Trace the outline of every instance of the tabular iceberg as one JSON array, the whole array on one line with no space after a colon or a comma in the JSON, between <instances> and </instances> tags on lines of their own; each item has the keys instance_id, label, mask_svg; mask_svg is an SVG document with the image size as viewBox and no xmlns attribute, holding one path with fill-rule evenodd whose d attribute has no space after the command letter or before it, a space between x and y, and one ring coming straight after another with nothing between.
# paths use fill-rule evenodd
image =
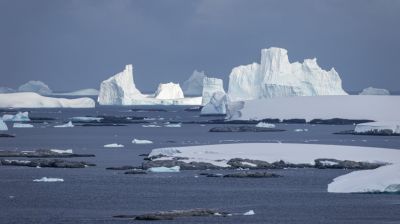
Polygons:
<instances>
[{"instance_id":1,"label":"tabular iceberg","mask_svg":"<svg viewBox=\"0 0 400 224\"><path fill-rule=\"evenodd\" d=\"M381 89L372 87L369 87L364 89L363 88L362 92L359 93L359 95L390 95L390 92L389 91L385 89Z\"/></svg>"},{"instance_id":2,"label":"tabular iceberg","mask_svg":"<svg viewBox=\"0 0 400 224\"><path fill-rule=\"evenodd\" d=\"M179 84L174 84L176 83L169 82L169 83L162 84L164 83L160 83L156 92L155 93L155 98L158 99L179 99L184 98L184 95L182 90Z\"/></svg>"},{"instance_id":3,"label":"tabular iceberg","mask_svg":"<svg viewBox=\"0 0 400 224\"><path fill-rule=\"evenodd\" d=\"M248 65L233 68L229 78L229 86L228 93L232 101L277 97L280 96L304 96L327 95L348 95L342 88L342 81L333 67L330 71L325 71L318 66L316 59L305 59L303 63L295 62L290 64L286 49L278 48L261 49L261 64L255 63Z\"/></svg>"},{"instance_id":4,"label":"tabular iceberg","mask_svg":"<svg viewBox=\"0 0 400 224\"><path fill-rule=\"evenodd\" d=\"M20 86L18 89L19 92L34 92L43 95L48 95L52 93L52 90L44 83L40 81L30 81Z\"/></svg>"},{"instance_id":5,"label":"tabular iceberg","mask_svg":"<svg viewBox=\"0 0 400 224\"><path fill-rule=\"evenodd\" d=\"M209 103L215 92L220 92L225 93L223 86L223 80L221 79L215 78L211 78L205 77L203 80L203 84L202 101L202 105L207 105L205 104Z\"/></svg>"},{"instance_id":6,"label":"tabular iceberg","mask_svg":"<svg viewBox=\"0 0 400 224\"><path fill-rule=\"evenodd\" d=\"M127 105L131 104L131 98L143 97L140 91L136 88L133 77L133 66L130 64L126 65L125 69L121 72L117 74L102 82L100 88L98 99L99 104L104 105Z\"/></svg>"},{"instance_id":7,"label":"tabular iceberg","mask_svg":"<svg viewBox=\"0 0 400 224\"><path fill-rule=\"evenodd\" d=\"M195 70L188 80L185 81L182 86L183 91L184 95L193 96L201 96L203 91L203 80L206 76L204 71L199 71Z\"/></svg>"}]
</instances>

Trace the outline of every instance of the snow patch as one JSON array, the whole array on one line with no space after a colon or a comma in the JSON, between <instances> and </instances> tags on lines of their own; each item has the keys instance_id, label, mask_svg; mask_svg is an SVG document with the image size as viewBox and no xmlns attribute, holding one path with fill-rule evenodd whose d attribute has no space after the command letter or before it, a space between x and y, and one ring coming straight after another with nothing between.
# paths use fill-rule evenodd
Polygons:
<instances>
[{"instance_id":1,"label":"snow patch","mask_svg":"<svg viewBox=\"0 0 400 224\"><path fill-rule=\"evenodd\" d=\"M258 122L260 123L256 124L256 127L263 128L273 128L277 127L273 124L264 122Z\"/></svg>"}]
</instances>

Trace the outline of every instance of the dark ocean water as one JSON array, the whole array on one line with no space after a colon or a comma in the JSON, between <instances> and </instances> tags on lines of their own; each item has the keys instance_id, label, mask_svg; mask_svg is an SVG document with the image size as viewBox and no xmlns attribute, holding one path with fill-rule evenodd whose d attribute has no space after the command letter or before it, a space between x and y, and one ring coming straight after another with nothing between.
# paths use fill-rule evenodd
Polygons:
<instances>
[{"instance_id":1,"label":"dark ocean water","mask_svg":"<svg viewBox=\"0 0 400 224\"><path fill-rule=\"evenodd\" d=\"M213 118L198 117L198 112L185 112L183 107L165 107L169 112L132 112L128 110L134 107L99 107L95 109L60 109L31 110L30 116L56 118L57 120L48 124L36 124L34 129L11 129L7 132L16 134L16 138L0 138L0 149L25 150L32 150L41 148L72 149L77 153L92 153L97 157L76 159L95 163L98 166L81 169L65 169L14 167L0 167L0 223L131 223L140 221L113 219L112 215L127 214L137 214L174 209L213 208L223 211L242 213L252 209L256 212L255 216L245 216L194 218L186 218L169 221L160 221L151 223L400 223L400 195L378 194L330 194L326 192L327 185L332 179L350 171L342 170L293 169L271 171L283 175L283 178L263 179L232 179L197 177L198 171L183 171L179 173L165 173L142 175L126 175L121 171L104 170L108 166L140 165L143 160L139 155L143 153L149 153L153 148L178 146L240 142L278 142L349 145L383 147L400 149L400 137L335 135L334 132L353 129L353 126L323 125L290 125L280 124L276 126L288 131L271 133L209 133L209 129L218 125L183 124L181 128L145 128L140 124L132 124L120 127L91 127L53 128L54 124L65 122L72 116L105 115L143 116L156 119L151 121L161 125L168 121L194 121ZM43 177L52 177L63 178L65 182L59 183L36 183L31 180ZM147 145L135 145L131 143L133 138L153 140L155 144ZM122 143L124 148L104 148L103 144ZM308 132L294 132L299 128L307 128Z\"/></svg>"}]
</instances>

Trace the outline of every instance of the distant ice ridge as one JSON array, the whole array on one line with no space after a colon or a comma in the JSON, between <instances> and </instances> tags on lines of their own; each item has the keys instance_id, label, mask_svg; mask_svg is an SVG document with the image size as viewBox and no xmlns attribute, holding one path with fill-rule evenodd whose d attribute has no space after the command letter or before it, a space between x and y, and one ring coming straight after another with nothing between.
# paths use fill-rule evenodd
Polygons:
<instances>
[{"instance_id":1,"label":"distant ice ridge","mask_svg":"<svg viewBox=\"0 0 400 224\"><path fill-rule=\"evenodd\" d=\"M380 193L384 192L389 193L396 193L400 192L400 164L393 164L380 167L372 170L368 170L356 171L338 177L333 180L333 182L328 185L328 192L335 193Z\"/></svg>"},{"instance_id":2,"label":"distant ice ridge","mask_svg":"<svg viewBox=\"0 0 400 224\"><path fill-rule=\"evenodd\" d=\"M203 92L203 80L206 76L204 71L199 71L195 70L188 80L185 81L182 86L183 91L184 95L191 96L201 96Z\"/></svg>"},{"instance_id":3,"label":"distant ice ridge","mask_svg":"<svg viewBox=\"0 0 400 224\"><path fill-rule=\"evenodd\" d=\"M41 95L48 95L52 94L52 90L44 83L40 81L30 81L20 86L18 89L19 92L33 92L37 93Z\"/></svg>"},{"instance_id":4,"label":"distant ice ridge","mask_svg":"<svg viewBox=\"0 0 400 224\"><path fill-rule=\"evenodd\" d=\"M364 89L363 88L362 92L359 93L359 95L390 95L390 92L389 91L385 89L381 89L372 87L369 87Z\"/></svg>"},{"instance_id":5,"label":"distant ice ridge","mask_svg":"<svg viewBox=\"0 0 400 224\"><path fill-rule=\"evenodd\" d=\"M7 131L8 129L8 127L4 121L0 118L0 131Z\"/></svg>"},{"instance_id":6,"label":"distant ice ridge","mask_svg":"<svg viewBox=\"0 0 400 224\"><path fill-rule=\"evenodd\" d=\"M169 83L162 84L164 83L160 83L156 92L155 93L155 98L158 99L179 99L184 98L184 95L181 88L179 84L174 84L176 83L169 82Z\"/></svg>"},{"instance_id":7,"label":"distant ice ridge","mask_svg":"<svg viewBox=\"0 0 400 224\"><path fill-rule=\"evenodd\" d=\"M13 115L9 114L5 114L2 116L2 120L5 121L22 122L26 121L30 121L29 114L28 112L18 112L17 114Z\"/></svg>"},{"instance_id":8,"label":"distant ice ridge","mask_svg":"<svg viewBox=\"0 0 400 224\"><path fill-rule=\"evenodd\" d=\"M357 124L354 131L357 133L377 132L384 131L389 131L393 133L394 134L400 134L400 121L395 121L391 122L388 121L384 122L372 122Z\"/></svg>"},{"instance_id":9,"label":"distant ice ridge","mask_svg":"<svg viewBox=\"0 0 400 224\"><path fill-rule=\"evenodd\" d=\"M44 177L40 179L35 179L32 181L37 182L64 182L64 179L60 178L52 178Z\"/></svg>"},{"instance_id":10,"label":"distant ice ridge","mask_svg":"<svg viewBox=\"0 0 400 224\"><path fill-rule=\"evenodd\" d=\"M290 64L286 49L277 48L262 49L261 54L261 64L255 63L248 65L240 66L233 68L229 78L229 84L228 93L232 101L244 100L248 100L277 97L282 96L305 96L328 95L348 95L342 88L342 81L333 67L330 71L325 71L318 66L316 59L305 59L303 63L295 62Z\"/></svg>"},{"instance_id":11,"label":"distant ice ridge","mask_svg":"<svg viewBox=\"0 0 400 224\"><path fill-rule=\"evenodd\" d=\"M210 102L211 98L212 98L214 93L219 92L225 93L223 86L223 80L221 79L215 78L211 78L205 77L203 80L203 84L202 101L202 105L205 105Z\"/></svg>"},{"instance_id":12,"label":"distant ice ridge","mask_svg":"<svg viewBox=\"0 0 400 224\"><path fill-rule=\"evenodd\" d=\"M6 108L10 107L19 108L91 108L95 107L95 101L92 99L86 97L82 98L71 99L48 97L42 96L36 93L30 92L25 92L21 93L16 93L0 94L0 108Z\"/></svg>"}]
</instances>

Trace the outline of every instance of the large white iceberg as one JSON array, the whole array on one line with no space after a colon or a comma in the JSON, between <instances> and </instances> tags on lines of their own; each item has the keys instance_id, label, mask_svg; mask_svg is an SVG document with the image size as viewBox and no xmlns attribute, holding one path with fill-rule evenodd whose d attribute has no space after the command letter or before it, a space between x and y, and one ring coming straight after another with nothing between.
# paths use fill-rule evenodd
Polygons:
<instances>
[{"instance_id":1,"label":"large white iceberg","mask_svg":"<svg viewBox=\"0 0 400 224\"><path fill-rule=\"evenodd\" d=\"M359 93L359 95L390 95L390 92L388 90L384 89L376 88L372 87L368 87L368 88L363 89L362 92Z\"/></svg>"},{"instance_id":2,"label":"large white iceberg","mask_svg":"<svg viewBox=\"0 0 400 224\"><path fill-rule=\"evenodd\" d=\"M290 64L286 49L278 48L274 48L262 49L261 54L261 64L255 63L239 67L233 68L229 78L229 86L228 93L232 101L243 100L247 100L285 96L304 96L327 95L348 95L342 88L342 81L333 67L330 71L325 71L318 66L316 59L305 59L303 63L295 62Z\"/></svg>"},{"instance_id":3,"label":"large white iceberg","mask_svg":"<svg viewBox=\"0 0 400 224\"><path fill-rule=\"evenodd\" d=\"M372 122L357 124L354 130L357 133L379 132L385 131L389 131L393 134L400 134L400 121L394 122L396 121L390 122L386 121L384 122L380 121L382 122Z\"/></svg>"},{"instance_id":4,"label":"large white iceberg","mask_svg":"<svg viewBox=\"0 0 400 224\"><path fill-rule=\"evenodd\" d=\"M203 80L203 84L202 101L202 105L207 105L205 104L209 103L215 92L221 92L225 93L223 86L223 80L221 79L215 78L211 78L205 77Z\"/></svg>"},{"instance_id":5,"label":"large white iceberg","mask_svg":"<svg viewBox=\"0 0 400 224\"><path fill-rule=\"evenodd\" d=\"M400 164L394 164L392 165L387 165L376 169L370 170L355 171L345 175L340 176L334 179L333 182L328 185L328 192L333 193L371 193L384 192L389 193L400 192Z\"/></svg>"},{"instance_id":6,"label":"large white iceberg","mask_svg":"<svg viewBox=\"0 0 400 224\"><path fill-rule=\"evenodd\" d=\"M5 114L2 116L2 120L6 121L21 122L26 121L30 121L29 114L29 112L18 112L18 113L14 115L10 114Z\"/></svg>"},{"instance_id":7,"label":"large white iceberg","mask_svg":"<svg viewBox=\"0 0 400 224\"><path fill-rule=\"evenodd\" d=\"M52 93L52 91L46 84L41 81L30 81L20 86L18 89L19 92L34 92L43 95L48 95Z\"/></svg>"},{"instance_id":8,"label":"large white iceberg","mask_svg":"<svg viewBox=\"0 0 400 224\"><path fill-rule=\"evenodd\" d=\"M99 95L99 91L97 89L93 89L89 88L87 89L82 89L71 92L57 93L53 93L53 95L58 95L75 96L94 96Z\"/></svg>"},{"instance_id":9,"label":"large white iceberg","mask_svg":"<svg viewBox=\"0 0 400 224\"><path fill-rule=\"evenodd\" d=\"M214 92L210 100L201 110L201 114L204 115L222 115L226 114L227 97L225 93L220 91L216 92Z\"/></svg>"},{"instance_id":10,"label":"large white iceberg","mask_svg":"<svg viewBox=\"0 0 400 224\"><path fill-rule=\"evenodd\" d=\"M167 83L160 83L155 93L155 98L164 100L167 99L179 99L184 98L184 95L180 86L181 85L174 83L171 82Z\"/></svg>"},{"instance_id":11,"label":"large white iceberg","mask_svg":"<svg viewBox=\"0 0 400 224\"><path fill-rule=\"evenodd\" d=\"M11 107L18 108L91 108L95 107L95 100L88 98L83 98L71 99L48 97L42 96L36 93L30 92L25 92L23 93L16 93L0 94L0 108L7 108Z\"/></svg>"},{"instance_id":12,"label":"large white iceberg","mask_svg":"<svg viewBox=\"0 0 400 224\"><path fill-rule=\"evenodd\" d=\"M184 95L191 96L201 96L203 92L203 80L206 76L204 72L205 71L199 71L195 70L190 77L190 78L183 83L182 88Z\"/></svg>"},{"instance_id":13,"label":"large white iceberg","mask_svg":"<svg viewBox=\"0 0 400 224\"><path fill-rule=\"evenodd\" d=\"M6 123L0 118L0 131L7 131L8 129L8 127Z\"/></svg>"}]
</instances>

